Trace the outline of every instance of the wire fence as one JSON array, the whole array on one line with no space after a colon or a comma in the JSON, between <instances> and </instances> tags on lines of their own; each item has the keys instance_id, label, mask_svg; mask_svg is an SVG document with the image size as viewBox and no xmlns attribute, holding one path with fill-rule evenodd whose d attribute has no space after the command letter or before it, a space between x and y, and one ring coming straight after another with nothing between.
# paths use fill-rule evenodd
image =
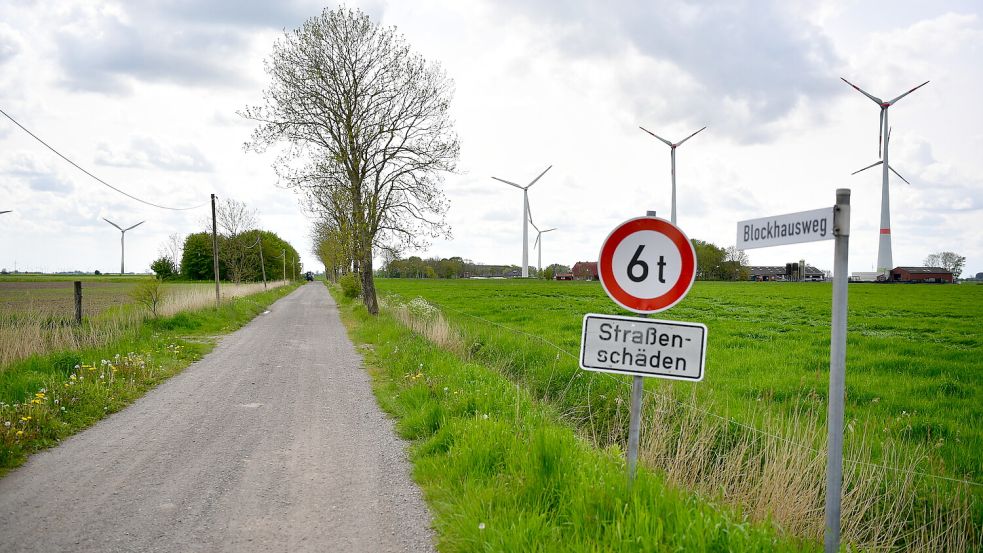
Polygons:
<instances>
[{"instance_id":1,"label":"wire fence","mask_svg":"<svg viewBox=\"0 0 983 553\"><path fill-rule=\"evenodd\" d=\"M826 452L806 444L795 441L786 437L762 430L756 427L719 414L698 406L669 397L667 398L679 406L693 411L737 426L755 434L777 440L797 448L814 453L820 456L825 456ZM513 328L491 320L447 306L430 302L439 309L453 312L460 315L489 324L516 335L521 335L537 341L555 349L559 353L579 362L578 356L570 352L561 346L541 336L518 329ZM921 477L964 485L972 487L983 487L983 483L973 481L906 469L854 459L844 458L844 463L899 473L916 475ZM630 388L630 382L620 379L609 373L600 373L625 388ZM651 396L655 394L650 390L644 390L645 394ZM571 379L571 383L578 373L575 372Z\"/></svg>"}]
</instances>

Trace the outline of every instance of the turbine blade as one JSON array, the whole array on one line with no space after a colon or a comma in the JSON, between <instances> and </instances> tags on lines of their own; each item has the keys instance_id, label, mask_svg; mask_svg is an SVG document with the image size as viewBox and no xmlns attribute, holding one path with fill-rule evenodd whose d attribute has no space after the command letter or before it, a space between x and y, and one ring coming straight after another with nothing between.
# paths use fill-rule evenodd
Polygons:
<instances>
[{"instance_id":1,"label":"turbine blade","mask_svg":"<svg viewBox=\"0 0 983 553\"><path fill-rule=\"evenodd\" d=\"M123 230L120 226L113 222L105 218L102 219L118 229L122 232Z\"/></svg>"},{"instance_id":2,"label":"turbine blade","mask_svg":"<svg viewBox=\"0 0 983 553\"><path fill-rule=\"evenodd\" d=\"M910 185L911 183L906 179L892 167L888 164L888 168L896 175L902 180L906 183Z\"/></svg>"},{"instance_id":3,"label":"turbine blade","mask_svg":"<svg viewBox=\"0 0 983 553\"><path fill-rule=\"evenodd\" d=\"M704 130L708 127L704 126L704 127L693 133L675 145L678 147L688 140L703 130Z\"/></svg>"},{"instance_id":4,"label":"turbine blade","mask_svg":"<svg viewBox=\"0 0 983 553\"><path fill-rule=\"evenodd\" d=\"M523 187L519 185L509 181L496 177L492 176L493 179L510 185L517 188L522 189L523 189Z\"/></svg>"},{"instance_id":5,"label":"turbine blade","mask_svg":"<svg viewBox=\"0 0 983 553\"><path fill-rule=\"evenodd\" d=\"M537 247L540 241L540 237L542 233L539 233L534 243L534 248Z\"/></svg>"},{"instance_id":6,"label":"turbine blade","mask_svg":"<svg viewBox=\"0 0 983 553\"><path fill-rule=\"evenodd\" d=\"M879 105L883 103L882 100L868 93L852 83L846 80L845 78L841 77L841 79L850 86L870 99Z\"/></svg>"},{"instance_id":7,"label":"turbine blade","mask_svg":"<svg viewBox=\"0 0 983 553\"><path fill-rule=\"evenodd\" d=\"M874 163L861 169L851 173L851 175L855 175L861 172L881 164L883 162L882 160Z\"/></svg>"},{"instance_id":8,"label":"turbine blade","mask_svg":"<svg viewBox=\"0 0 983 553\"><path fill-rule=\"evenodd\" d=\"M640 129L661 141L667 145L671 147L674 145L669 141L661 137L642 127L639 127Z\"/></svg>"},{"instance_id":9,"label":"turbine blade","mask_svg":"<svg viewBox=\"0 0 983 553\"><path fill-rule=\"evenodd\" d=\"M879 126L878 152L878 157L882 159L882 150L883 130L885 111L887 109L882 107L880 111Z\"/></svg>"},{"instance_id":10,"label":"turbine blade","mask_svg":"<svg viewBox=\"0 0 983 553\"><path fill-rule=\"evenodd\" d=\"M130 230L144 223L146 221L142 221L138 223L124 230L126 231Z\"/></svg>"},{"instance_id":11,"label":"turbine blade","mask_svg":"<svg viewBox=\"0 0 983 553\"><path fill-rule=\"evenodd\" d=\"M557 230L557 228L552 228L548 229L540 232L544 233L552 231Z\"/></svg>"},{"instance_id":12,"label":"turbine blade","mask_svg":"<svg viewBox=\"0 0 983 553\"><path fill-rule=\"evenodd\" d=\"M931 81L925 81L925 82L911 89L897 97L893 99L888 102L889 104L893 104L897 102L897 101L929 83Z\"/></svg>"},{"instance_id":13,"label":"turbine blade","mask_svg":"<svg viewBox=\"0 0 983 553\"><path fill-rule=\"evenodd\" d=\"M552 164L544 170L544 171L525 187L525 190L529 188L534 184L544 175L552 168Z\"/></svg>"}]
</instances>

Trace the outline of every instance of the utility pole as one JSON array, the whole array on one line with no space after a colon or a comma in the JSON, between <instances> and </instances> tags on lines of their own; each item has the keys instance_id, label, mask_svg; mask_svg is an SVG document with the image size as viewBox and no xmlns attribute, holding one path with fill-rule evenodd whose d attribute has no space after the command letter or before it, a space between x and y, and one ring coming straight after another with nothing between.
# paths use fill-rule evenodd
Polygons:
<instances>
[{"instance_id":1,"label":"utility pole","mask_svg":"<svg viewBox=\"0 0 983 553\"><path fill-rule=\"evenodd\" d=\"M217 235L216 208L215 201L216 203L217 196L213 193L211 195L211 199L213 252L213 263L215 286L216 308L220 307L220 293L219 270L219 262L218 258L219 254Z\"/></svg>"},{"instance_id":2,"label":"utility pole","mask_svg":"<svg viewBox=\"0 0 983 553\"><path fill-rule=\"evenodd\" d=\"M261 236L257 236L257 242L247 248L251 248L259 245L259 253L261 262L262 278L263 278L264 290L267 289L267 280L265 268L265 262L264 258L262 245L261 240Z\"/></svg>"},{"instance_id":3,"label":"utility pole","mask_svg":"<svg viewBox=\"0 0 983 553\"><path fill-rule=\"evenodd\" d=\"M283 262L283 270L282 277L285 282L287 280L286 275L286 262L285 249L282 249L281 258L282 256Z\"/></svg>"}]
</instances>

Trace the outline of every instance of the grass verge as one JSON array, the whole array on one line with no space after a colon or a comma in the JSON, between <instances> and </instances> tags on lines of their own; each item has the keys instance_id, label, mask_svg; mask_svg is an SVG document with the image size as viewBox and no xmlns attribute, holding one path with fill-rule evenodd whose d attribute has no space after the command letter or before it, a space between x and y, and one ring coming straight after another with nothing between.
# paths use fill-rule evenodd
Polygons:
<instances>
[{"instance_id":1,"label":"grass verge","mask_svg":"<svg viewBox=\"0 0 983 553\"><path fill-rule=\"evenodd\" d=\"M399 435L413 442L411 453L416 481L421 485L433 513L440 551L791 551L819 549L815 542L783 537L767 523L749 523L739 515L666 484L662 478L642 468L631 490L627 485L623 454L617 445L597 450L564 423L555 408L539 400L496 370L464 359L414 333L384 310L378 317L369 316L362 305L334 294L351 336L365 353L379 405L396 418Z\"/></svg>"},{"instance_id":2,"label":"grass verge","mask_svg":"<svg viewBox=\"0 0 983 553\"><path fill-rule=\"evenodd\" d=\"M60 440L93 424L110 413L118 411L164 380L174 375L212 349L215 335L228 333L244 325L273 302L294 290L297 286L284 286L270 291L225 301L221 307L181 312L168 317L144 320L135 330L106 345L32 356L0 368L0 475L23 463L31 453L57 444Z\"/></svg>"}]
</instances>

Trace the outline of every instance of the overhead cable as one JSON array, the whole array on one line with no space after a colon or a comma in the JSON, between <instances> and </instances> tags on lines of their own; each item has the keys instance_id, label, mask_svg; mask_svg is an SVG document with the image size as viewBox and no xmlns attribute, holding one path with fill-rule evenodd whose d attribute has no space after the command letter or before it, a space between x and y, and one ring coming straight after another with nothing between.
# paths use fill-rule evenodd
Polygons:
<instances>
[{"instance_id":1,"label":"overhead cable","mask_svg":"<svg viewBox=\"0 0 983 553\"><path fill-rule=\"evenodd\" d=\"M182 211L196 209L207 204L208 202L189 207L171 207L158 204L139 198L124 191L110 184L91 173L61 153L25 127L2 109L0 109L0 113L11 121L22 130L58 156L93 179L107 187L121 194L141 203L162 209L177 211Z\"/></svg>"}]
</instances>

